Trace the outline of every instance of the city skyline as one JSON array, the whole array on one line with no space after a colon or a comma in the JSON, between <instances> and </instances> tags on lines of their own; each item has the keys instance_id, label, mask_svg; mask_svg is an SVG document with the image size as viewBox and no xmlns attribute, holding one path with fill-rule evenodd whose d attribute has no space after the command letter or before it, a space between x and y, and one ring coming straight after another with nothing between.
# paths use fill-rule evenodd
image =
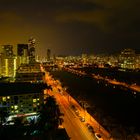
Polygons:
<instances>
[{"instance_id":1,"label":"city skyline","mask_svg":"<svg viewBox=\"0 0 140 140\"><path fill-rule=\"evenodd\" d=\"M69 0L65 1L61 0L58 1L54 0L49 0L47 1L43 0L39 1L35 0L34 1L30 0L19 1L15 0L11 2L10 0L5 0L1 2L0 9L0 17L1 21L0 26L1 32L0 39L0 45L7 44L15 45L21 43L27 43L30 36L36 37L37 47L37 53L42 55L46 55L46 51L43 51L51 48L52 54L61 55L78 55L84 53L90 54L109 53L117 53L126 48L130 48L136 50L136 52L140 52L139 45L139 24L140 20L139 15L140 11L138 6L140 2L139 0L131 1L130 0L126 2L125 0L114 1L80 0Z\"/></svg>"}]
</instances>

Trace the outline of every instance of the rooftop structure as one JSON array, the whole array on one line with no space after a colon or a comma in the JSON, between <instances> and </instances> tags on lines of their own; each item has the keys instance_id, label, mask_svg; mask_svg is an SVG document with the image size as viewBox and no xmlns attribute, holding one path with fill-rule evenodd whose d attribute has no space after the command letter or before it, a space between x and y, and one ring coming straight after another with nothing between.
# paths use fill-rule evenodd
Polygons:
<instances>
[{"instance_id":1,"label":"rooftop structure","mask_svg":"<svg viewBox=\"0 0 140 140\"><path fill-rule=\"evenodd\" d=\"M21 66L17 69L16 73L16 77L15 77L17 82L43 82L43 79L45 74L42 72L41 73L40 65L39 63L36 63L32 64L25 64L19 65Z\"/></svg>"}]
</instances>

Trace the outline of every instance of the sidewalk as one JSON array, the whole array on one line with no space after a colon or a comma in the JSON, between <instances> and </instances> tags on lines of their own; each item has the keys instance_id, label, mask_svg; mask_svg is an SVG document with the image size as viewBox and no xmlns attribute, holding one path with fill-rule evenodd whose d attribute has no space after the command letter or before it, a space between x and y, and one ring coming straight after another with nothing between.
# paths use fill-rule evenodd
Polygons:
<instances>
[{"instance_id":1,"label":"sidewalk","mask_svg":"<svg viewBox=\"0 0 140 140\"><path fill-rule=\"evenodd\" d=\"M103 136L104 140L109 140L110 135L109 132L102 127L89 113L81 107L77 101L69 95L70 97L69 96L70 100L69 98L70 103L74 105L78 108L80 115L83 115L85 117L86 123L88 123L92 125L96 133L97 132L103 134Z\"/></svg>"}]
</instances>

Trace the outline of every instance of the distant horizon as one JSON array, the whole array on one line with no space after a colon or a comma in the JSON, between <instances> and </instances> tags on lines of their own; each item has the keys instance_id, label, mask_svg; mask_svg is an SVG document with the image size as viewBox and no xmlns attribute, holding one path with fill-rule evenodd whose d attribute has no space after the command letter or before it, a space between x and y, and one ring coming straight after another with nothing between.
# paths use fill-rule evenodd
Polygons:
<instances>
[{"instance_id":1,"label":"distant horizon","mask_svg":"<svg viewBox=\"0 0 140 140\"><path fill-rule=\"evenodd\" d=\"M121 53L121 51L123 51L125 49L130 49L134 50L136 55L139 54L140 54L140 50L138 49L132 48L130 48L126 47L128 48L123 48L119 50L117 50L113 52L106 52L108 51L104 52L96 52L98 53L95 52L91 53L93 52L88 52L84 51L86 52L83 52L79 53L81 52L69 54L67 53L68 54L65 53L61 54L63 53L56 54L53 52L52 52L51 48L47 48L45 49L44 54L44 55L38 53L39 47L36 45L35 49L36 47L36 55L40 56L41 55L43 57L47 56L45 55L45 51L46 51L46 55L47 53L47 49L50 49L51 51L51 56L55 55L56 56L79 56L83 54L92 55L117 55ZM16 48L18 44L28 44L28 42L21 42L23 43L19 42L17 43L13 43L15 44L10 43L6 44L7 43L3 44L0 44L0 50L0 52L2 48L1 47L4 45L12 45L13 47L14 54L17 54L17 50L16 49L18 48Z\"/></svg>"}]
</instances>

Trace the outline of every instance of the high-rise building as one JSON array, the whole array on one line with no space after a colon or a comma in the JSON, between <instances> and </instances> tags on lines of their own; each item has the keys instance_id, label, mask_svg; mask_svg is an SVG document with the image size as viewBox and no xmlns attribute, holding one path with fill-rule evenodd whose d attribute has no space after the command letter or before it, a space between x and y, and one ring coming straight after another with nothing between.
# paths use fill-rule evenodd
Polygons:
<instances>
[{"instance_id":1,"label":"high-rise building","mask_svg":"<svg viewBox=\"0 0 140 140\"><path fill-rule=\"evenodd\" d=\"M2 48L2 53L3 53L5 58L8 58L13 57L14 53L13 52L13 46L11 45L3 45Z\"/></svg>"},{"instance_id":2,"label":"high-rise building","mask_svg":"<svg viewBox=\"0 0 140 140\"><path fill-rule=\"evenodd\" d=\"M3 45L2 48L0 58L0 64L1 62L0 67L1 67L0 70L2 76L10 77L14 77L15 73L16 65L16 58L13 52L13 46L11 45Z\"/></svg>"},{"instance_id":3,"label":"high-rise building","mask_svg":"<svg viewBox=\"0 0 140 140\"><path fill-rule=\"evenodd\" d=\"M14 77L15 76L16 64L16 57L11 57L13 58L7 58L9 59L6 58L4 59L2 71L2 75L8 77Z\"/></svg>"},{"instance_id":4,"label":"high-rise building","mask_svg":"<svg viewBox=\"0 0 140 140\"><path fill-rule=\"evenodd\" d=\"M17 52L18 62L19 66L21 64L28 64L28 57L29 59L28 50L28 44L18 44L17 47Z\"/></svg>"},{"instance_id":5,"label":"high-rise building","mask_svg":"<svg viewBox=\"0 0 140 140\"><path fill-rule=\"evenodd\" d=\"M136 55L134 50L130 49L124 49L121 53L119 57L119 64L121 68L130 69L134 69L135 67L135 55Z\"/></svg>"},{"instance_id":6,"label":"high-rise building","mask_svg":"<svg viewBox=\"0 0 140 140\"><path fill-rule=\"evenodd\" d=\"M140 69L140 54L137 54L136 56L136 60L135 67L136 69Z\"/></svg>"},{"instance_id":7,"label":"high-rise building","mask_svg":"<svg viewBox=\"0 0 140 140\"><path fill-rule=\"evenodd\" d=\"M36 43L35 45L35 39L34 38L30 38L28 43L29 49L28 53L29 51L29 63L35 63L35 47Z\"/></svg>"},{"instance_id":8,"label":"high-rise building","mask_svg":"<svg viewBox=\"0 0 140 140\"><path fill-rule=\"evenodd\" d=\"M4 61L3 54L4 53L0 53L0 76L2 76L3 64L3 59Z\"/></svg>"},{"instance_id":9,"label":"high-rise building","mask_svg":"<svg viewBox=\"0 0 140 140\"><path fill-rule=\"evenodd\" d=\"M51 50L49 49L47 49L47 61L50 61L51 55Z\"/></svg>"},{"instance_id":10,"label":"high-rise building","mask_svg":"<svg viewBox=\"0 0 140 140\"><path fill-rule=\"evenodd\" d=\"M28 44L18 44L17 47L17 55L20 56L28 56Z\"/></svg>"}]
</instances>

